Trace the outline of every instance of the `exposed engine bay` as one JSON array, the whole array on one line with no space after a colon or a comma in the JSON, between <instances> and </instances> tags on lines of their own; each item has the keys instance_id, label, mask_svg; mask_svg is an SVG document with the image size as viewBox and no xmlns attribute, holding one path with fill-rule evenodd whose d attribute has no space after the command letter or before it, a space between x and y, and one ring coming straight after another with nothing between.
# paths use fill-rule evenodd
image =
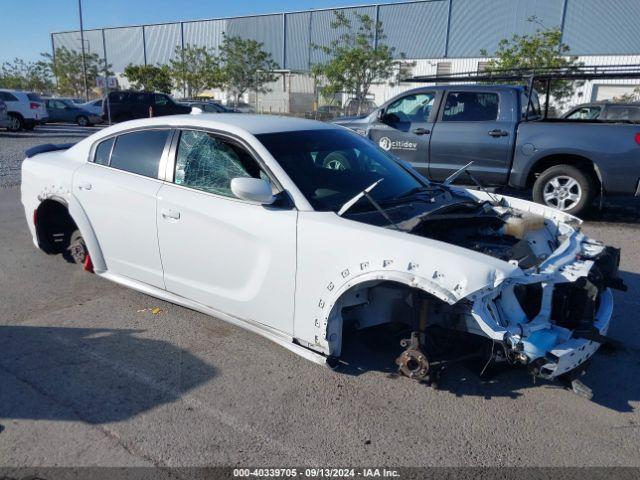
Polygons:
<instances>
[{"instance_id":1,"label":"exposed engine bay","mask_svg":"<svg viewBox=\"0 0 640 480\"><path fill-rule=\"evenodd\" d=\"M590 390L577 379L587 361L601 345L612 341L606 337L613 307L611 289L627 290L618 274L620 251L583 236L579 229L580 221L568 216L562 219L550 217L548 210L539 212L517 208L513 203L479 191L476 198L455 191L445 200L425 202L428 208L421 207L418 202L410 207L414 214L410 215L406 206L392 206L387 212L396 229L485 254L518 267L516 274L496 282L496 288L487 289L451 304L423 292L386 282L371 282L352 292L342 305L344 325L354 325L359 329L394 322L404 324L407 335L400 342L404 349L395 361L400 373L420 381L436 382L441 366L449 362L476 357L482 365L505 363L525 366L533 376L564 381L578 394L590 397ZM371 220L371 216L355 214L361 220ZM468 346L467 350L459 348L463 343Z\"/></svg>"}]
</instances>

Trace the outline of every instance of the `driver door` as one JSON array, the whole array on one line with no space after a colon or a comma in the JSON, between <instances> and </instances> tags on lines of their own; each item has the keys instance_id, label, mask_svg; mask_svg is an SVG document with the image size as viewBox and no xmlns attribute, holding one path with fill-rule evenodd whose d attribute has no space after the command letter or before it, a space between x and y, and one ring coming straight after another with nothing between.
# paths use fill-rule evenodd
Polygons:
<instances>
[{"instance_id":1,"label":"driver door","mask_svg":"<svg viewBox=\"0 0 640 480\"><path fill-rule=\"evenodd\" d=\"M158 193L157 217L158 235L166 289L176 294L240 319L255 321L288 334L293 333L293 310L296 258L296 233L297 211L291 207L264 206L236 198L230 189L231 179L238 177L249 177L269 179L264 170L248 150L235 140L209 132L185 129L181 131L175 145L175 153L168 163L170 182L165 182Z\"/></svg>"},{"instance_id":2,"label":"driver door","mask_svg":"<svg viewBox=\"0 0 640 480\"><path fill-rule=\"evenodd\" d=\"M369 137L383 149L403 160L408 162L422 173L426 174L428 170L430 140L435 118L436 91L426 91L418 93L413 93L400 98L388 105L382 118L374 123L370 129Z\"/></svg>"}]
</instances>

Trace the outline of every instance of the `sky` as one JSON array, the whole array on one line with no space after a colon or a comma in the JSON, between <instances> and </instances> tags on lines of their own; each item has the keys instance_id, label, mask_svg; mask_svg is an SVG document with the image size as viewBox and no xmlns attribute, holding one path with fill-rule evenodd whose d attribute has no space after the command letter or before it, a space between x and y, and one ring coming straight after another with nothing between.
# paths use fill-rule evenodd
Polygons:
<instances>
[{"instance_id":1,"label":"sky","mask_svg":"<svg viewBox=\"0 0 640 480\"><path fill-rule=\"evenodd\" d=\"M84 28L88 29L102 27L224 17L303 10L376 3L376 0L275 0L268 1L252 0L217 1L208 0L82 0ZM11 60L16 57L31 61L40 59L40 52L51 52L50 33L58 31L75 30L79 29L78 9L78 0L0 0L0 63ZM402 0L385 0L377 3L396 3Z\"/></svg>"}]
</instances>

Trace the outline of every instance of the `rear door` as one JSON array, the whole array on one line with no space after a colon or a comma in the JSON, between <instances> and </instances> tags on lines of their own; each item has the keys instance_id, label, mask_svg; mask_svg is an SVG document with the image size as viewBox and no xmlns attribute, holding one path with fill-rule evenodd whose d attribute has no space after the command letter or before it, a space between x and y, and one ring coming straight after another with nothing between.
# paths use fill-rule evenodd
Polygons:
<instances>
[{"instance_id":1,"label":"rear door","mask_svg":"<svg viewBox=\"0 0 640 480\"><path fill-rule=\"evenodd\" d=\"M160 288L164 288L163 274L158 245L156 214L157 193L162 185L158 175L169 145L170 129L147 129L122 134L104 140L95 146L92 160L78 169L74 175L74 192L86 213L95 232L109 272L136 280Z\"/></svg>"},{"instance_id":2,"label":"rear door","mask_svg":"<svg viewBox=\"0 0 640 480\"><path fill-rule=\"evenodd\" d=\"M518 104L514 91L504 92L452 89L447 92L431 135L429 163L429 177L441 181L468 163L473 161L470 171L477 179L486 184L493 185L504 184L507 180L511 163L517 118L520 112L515 108ZM469 183L469 179L461 176L461 183Z\"/></svg>"},{"instance_id":3,"label":"rear door","mask_svg":"<svg viewBox=\"0 0 640 480\"><path fill-rule=\"evenodd\" d=\"M417 93L411 93L395 100L386 107L384 116L379 120L375 119L369 131L370 138L382 148L401 159L410 163L423 173L427 173L429 158L429 146L436 113L434 106L436 102L436 91L425 91Z\"/></svg>"}]
</instances>

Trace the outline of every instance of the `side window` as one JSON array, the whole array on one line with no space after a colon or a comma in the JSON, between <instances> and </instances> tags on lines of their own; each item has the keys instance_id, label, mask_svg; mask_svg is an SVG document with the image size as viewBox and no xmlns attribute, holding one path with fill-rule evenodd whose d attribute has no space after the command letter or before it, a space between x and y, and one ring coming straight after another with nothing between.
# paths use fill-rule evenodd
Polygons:
<instances>
[{"instance_id":1,"label":"side window","mask_svg":"<svg viewBox=\"0 0 640 480\"><path fill-rule=\"evenodd\" d=\"M474 92L450 92L447 95L442 117L442 121L491 121L496 120L498 116L499 98L498 94L494 93Z\"/></svg>"},{"instance_id":2,"label":"side window","mask_svg":"<svg viewBox=\"0 0 640 480\"><path fill-rule=\"evenodd\" d=\"M163 95L155 94L154 97L154 104L158 106L164 106L168 104L168 99L167 97Z\"/></svg>"},{"instance_id":3,"label":"side window","mask_svg":"<svg viewBox=\"0 0 640 480\"><path fill-rule=\"evenodd\" d=\"M110 165L114 168L138 174L152 178L158 178L159 165L161 158L169 132L169 130L146 130L131 133L123 134L117 137L112 152Z\"/></svg>"},{"instance_id":4,"label":"side window","mask_svg":"<svg viewBox=\"0 0 640 480\"><path fill-rule=\"evenodd\" d=\"M599 118L601 111L601 107L582 107L577 109L567 116L567 119L574 120L590 120Z\"/></svg>"},{"instance_id":5,"label":"side window","mask_svg":"<svg viewBox=\"0 0 640 480\"><path fill-rule=\"evenodd\" d=\"M115 139L114 137L101 142L95 149L94 162L101 165L109 165L111 152Z\"/></svg>"},{"instance_id":6,"label":"side window","mask_svg":"<svg viewBox=\"0 0 640 480\"><path fill-rule=\"evenodd\" d=\"M0 99L11 102L18 101L18 99L12 94L8 92L0 92Z\"/></svg>"},{"instance_id":7,"label":"side window","mask_svg":"<svg viewBox=\"0 0 640 480\"><path fill-rule=\"evenodd\" d=\"M255 161L246 150L235 144L205 132L186 130L181 133L177 153L174 181L173 183L224 196L234 197L230 187L232 179L238 177L250 177L268 179Z\"/></svg>"},{"instance_id":8,"label":"side window","mask_svg":"<svg viewBox=\"0 0 640 480\"><path fill-rule=\"evenodd\" d=\"M434 103L435 93L429 92L410 95L400 98L388 106L386 110L387 115L396 117L398 122L427 122Z\"/></svg>"}]
</instances>

